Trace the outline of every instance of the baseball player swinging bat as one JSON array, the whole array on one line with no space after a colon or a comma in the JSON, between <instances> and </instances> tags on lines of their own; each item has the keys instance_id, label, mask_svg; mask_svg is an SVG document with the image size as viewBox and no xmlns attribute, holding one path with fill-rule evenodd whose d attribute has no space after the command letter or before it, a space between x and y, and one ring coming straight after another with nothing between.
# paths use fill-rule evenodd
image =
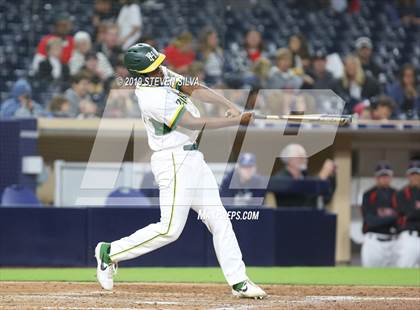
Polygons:
<instances>
[{"instance_id":1,"label":"baseball player swinging bat","mask_svg":"<svg viewBox=\"0 0 420 310\"><path fill-rule=\"evenodd\" d=\"M258 114L253 116L255 119L276 120L282 120L290 122L294 122L298 123L303 122L308 122L320 124L337 124L340 126L345 126L350 124L352 120L352 115L344 115L322 114L312 114L292 115L294 114L288 115L258 115Z\"/></svg>"},{"instance_id":2,"label":"baseball player swinging bat","mask_svg":"<svg viewBox=\"0 0 420 310\"><path fill-rule=\"evenodd\" d=\"M202 220L213 236L213 243L218 260L228 283L231 287L233 296L245 298L263 298L267 296L266 292L248 278L239 245L227 212L221 200L216 180L203 155L198 149L199 133L203 128L210 129L223 128L239 124L246 125L252 121L253 112L241 112L226 98L200 84L190 84L181 76L162 65L165 56L148 44L140 43L129 48L124 56L124 63L128 71L135 77L139 78L135 91L143 122L147 132L149 148L153 151L151 158L151 166L153 174L159 186L159 203L161 214L159 222L152 223L127 236L111 242L99 242L94 250L97 263L97 279L103 289L113 290L113 278L119 262L139 257L175 241L183 231L190 210L213 214ZM227 117L204 117L189 97L197 89L201 90L201 97L204 101L225 107Z\"/></svg>"}]
</instances>

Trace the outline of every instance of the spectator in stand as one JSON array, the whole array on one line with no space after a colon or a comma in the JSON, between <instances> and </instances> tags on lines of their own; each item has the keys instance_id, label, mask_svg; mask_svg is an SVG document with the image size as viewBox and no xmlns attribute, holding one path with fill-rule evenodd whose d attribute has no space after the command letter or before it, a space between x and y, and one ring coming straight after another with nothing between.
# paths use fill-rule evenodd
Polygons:
<instances>
[{"instance_id":1,"label":"spectator in stand","mask_svg":"<svg viewBox=\"0 0 420 310\"><path fill-rule=\"evenodd\" d=\"M48 41L54 38L59 38L62 40L63 48L61 53L60 58L62 64L67 64L71 57L74 45L73 38L70 34L72 27L72 23L69 15L65 14L61 14L56 17L53 33L47 35L42 38L38 45L36 54L33 60L32 67L32 71L36 72L38 69L39 63L47 57L47 45Z\"/></svg>"},{"instance_id":2,"label":"spectator in stand","mask_svg":"<svg viewBox=\"0 0 420 310\"><path fill-rule=\"evenodd\" d=\"M347 10L348 6L348 0L331 0L330 2L330 6L333 12L337 13L338 14L344 13Z\"/></svg>"},{"instance_id":3,"label":"spectator in stand","mask_svg":"<svg viewBox=\"0 0 420 310\"><path fill-rule=\"evenodd\" d=\"M400 251L397 266L405 268L420 268L420 160L412 160L406 172L409 184L399 191L395 197L394 204L400 216L399 222L401 231L398 242Z\"/></svg>"},{"instance_id":4,"label":"spectator in stand","mask_svg":"<svg viewBox=\"0 0 420 310\"><path fill-rule=\"evenodd\" d=\"M308 49L308 45L305 37L301 34L295 34L290 37L288 43L288 47L292 54L292 67L295 70L296 74L301 75L309 69L310 65L310 55Z\"/></svg>"},{"instance_id":5,"label":"spectator in stand","mask_svg":"<svg viewBox=\"0 0 420 310\"><path fill-rule=\"evenodd\" d=\"M60 95L53 97L48 106L48 112L49 110L51 116L53 117L64 118L70 117L70 102L64 97Z\"/></svg>"},{"instance_id":6,"label":"spectator in stand","mask_svg":"<svg viewBox=\"0 0 420 310\"><path fill-rule=\"evenodd\" d=\"M94 40L95 47L98 46L102 45L105 40L106 33L107 29L107 25L106 23L102 23L97 27L93 42Z\"/></svg>"},{"instance_id":7,"label":"spectator in stand","mask_svg":"<svg viewBox=\"0 0 420 310\"><path fill-rule=\"evenodd\" d=\"M274 183L278 181L285 182L304 180L308 178L307 171L308 156L304 147L299 144L288 144L282 151L280 157L285 165L284 169L280 170L278 173L271 177L270 182ZM302 193L297 194L293 193L287 194L288 195L275 193L276 202L277 206L286 207L317 207L317 197L310 195L306 195ZM328 181L329 185L328 193L323 197L325 205L331 200L334 193L336 184L335 177L335 164L331 159L327 159L324 163L317 177L318 180Z\"/></svg>"},{"instance_id":8,"label":"spectator in stand","mask_svg":"<svg viewBox=\"0 0 420 310\"><path fill-rule=\"evenodd\" d=\"M263 177L257 174L256 158L253 153L244 153L240 155L238 162L238 166L236 169L232 169L223 179L220 189L220 195L222 199L226 200L230 199L227 205L244 206L261 206L266 192L265 188L266 182Z\"/></svg>"},{"instance_id":9,"label":"spectator in stand","mask_svg":"<svg viewBox=\"0 0 420 310\"><path fill-rule=\"evenodd\" d=\"M252 63L259 59L263 55L264 47L261 33L258 30L254 29L250 29L246 34L245 38L244 47L246 52L247 58Z\"/></svg>"},{"instance_id":10,"label":"spectator in stand","mask_svg":"<svg viewBox=\"0 0 420 310\"><path fill-rule=\"evenodd\" d=\"M89 52L86 56L85 64L80 71L81 74L84 74L89 77L90 82L89 91L90 96L93 101L99 105L103 110L105 102L105 98L109 90L112 79L111 77L104 81L103 78L102 73L97 55L97 53L93 52Z\"/></svg>"},{"instance_id":11,"label":"spectator in stand","mask_svg":"<svg viewBox=\"0 0 420 310\"><path fill-rule=\"evenodd\" d=\"M387 120L391 119L394 111L395 106L395 102L389 96L382 95L370 102L370 107L364 107L363 112L361 112L361 118L365 119L380 120Z\"/></svg>"},{"instance_id":12,"label":"spectator in stand","mask_svg":"<svg viewBox=\"0 0 420 310\"><path fill-rule=\"evenodd\" d=\"M44 110L41 105L31 99L32 93L32 89L30 84L24 79L19 79L13 86L10 94L10 98L3 102L0 106L0 118L19 118L36 117L44 115Z\"/></svg>"},{"instance_id":13,"label":"spectator in stand","mask_svg":"<svg viewBox=\"0 0 420 310\"><path fill-rule=\"evenodd\" d=\"M38 70L35 74L35 78L42 82L46 82L49 83L54 82L60 84L67 82L69 78L69 69L67 64L62 64L60 60L61 55L63 47L62 39L58 38L53 38L48 41L46 49L47 53L47 58L43 59L39 64Z\"/></svg>"},{"instance_id":14,"label":"spectator in stand","mask_svg":"<svg viewBox=\"0 0 420 310\"><path fill-rule=\"evenodd\" d=\"M69 62L70 74L73 75L77 74L85 65L86 61L86 56L92 52L92 44L90 35L86 32L80 31L75 34L74 39L75 45L75 49L71 58ZM98 63L98 65L95 73L99 76L101 80L105 80L113 76L113 69L111 65L105 55L101 52L97 52L95 53Z\"/></svg>"},{"instance_id":15,"label":"spectator in stand","mask_svg":"<svg viewBox=\"0 0 420 310\"><path fill-rule=\"evenodd\" d=\"M392 97L396 102L397 115L401 119L420 119L420 87L417 81L416 76L416 72L415 67L410 64L406 64L401 67L399 82L397 81L387 87L387 91L388 95Z\"/></svg>"},{"instance_id":16,"label":"spectator in stand","mask_svg":"<svg viewBox=\"0 0 420 310\"><path fill-rule=\"evenodd\" d=\"M93 118L97 117L98 113L98 107L95 103L90 100L81 100L79 106L79 113L77 117L77 118L82 119Z\"/></svg>"},{"instance_id":17,"label":"spectator in stand","mask_svg":"<svg viewBox=\"0 0 420 310\"><path fill-rule=\"evenodd\" d=\"M130 74L124 64L123 57L123 55L120 55L117 60L116 64L115 65L115 76L125 78L130 77ZM121 88L121 86L117 86L120 88Z\"/></svg>"},{"instance_id":18,"label":"spectator in stand","mask_svg":"<svg viewBox=\"0 0 420 310\"><path fill-rule=\"evenodd\" d=\"M247 79L247 76L251 74L250 69L255 62L262 57L266 57L264 50L264 46L261 34L257 29L253 28L245 33L243 45L240 45L236 43L232 43L229 49L225 54L225 59L224 68L225 72L224 77L224 81L230 88L242 88L244 83L244 79Z\"/></svg>"},{"instance_id":19,"label":"spectator in stand","mask_svg":"<svg viewBox=\"0 0 420 310\"><path fill-rule=\"evenodd\" d=\"M182 33L168 46L164 49L164 53L166 56L166 62L169 68L174 70L180 74L185 74L188 70L188 66L195 61L196 57L193 47L193 37L191 33L186 31Z\"/></svg>"},{"instance_id":20,"label":"spectator in stand","mask_svg":"<svg viewBox=\"0 0 420 310\"><path fill-rule=\"evenodd\" d=\"M117 23L119 30L119 40L123 50L127 50L131 46L136 43L137 43L141 36L142 24L142 18L140 6L133 0L119 0L122 5L117 19Z\"/></svg>"},{"instance_id":21,"label":"spectator in stand","mask_svg":"<svg viewBox=\"0 0 420 310\"><path fill-rule=\"evenodd\" d=\"M195 61L189 66L189 70L188 71L185 75L187 77L193 78L197 78L198 80L206 85L205 81L205 67L203 63L199 61Z\"/></svg>"},{"instance_id":22,"label":"spectator in stand","mask_svg":"<svg viewBox=\"0 0 420 310\"><path fill-rule=\"evenodd\" d=\"M148 34L144 34L141 39L141 42L147 44L151 45L152 46L158 46L158 44L154 37L153 36Z\"/></svg>"},{"instance_id":23,"label":"spectator in stand","mask_svg":"<svg viewBox=\"0 0 420 310\"><path fill-rule=\"evenodd\" d=\"M89 107L88 102L92 102L89 93L90 84L90 80L89 76L85 74L79 73L72 77L72 84L70 88L66 90L64 94L65 98L69 101L70 105L70 109L69 113L71 117L75 117L79 115L86 106Z\"/></svg>"},{"instance_id":24,"label":"spectator in stand","mask_svg":"<svg viewBox=\"0 0 420 310\"><path fill-rule=\"evenodd\" d=\"M303 84L303 78L295 74L291 69L293 58L292 52L286 48L280 48L276 54L276 65L272 67L270 71L269 76L267 83L267 87L271 89L299 89Z\"/></svg>"},{"instance_id":25,"label":"spectator in stand","mask_svg":"<svg viewBox=\"0 0 420 310\"><path fill-rule=\"evenodd\" d=\"M376 64L372 58L373 46L371 40L367 37L360 37L355 41L356 53L359 60L365 73L370 76L383 82L385 81L385 77L382 72L381 68Z\"/></svg>"},{"instance_id":26,"label":"spectator in stand","mask_svg":"<svg viewBox=\"0 0 420 310\"><path fill-rule=\"evenodd\" d=\"M414 0L398 0L397 2L397 6L398 14L403 24L404 25L408 27L411 26L415 26L420 25L420 5L418 1Z\"/></svg>"},{"instance_id":27,"label":"spectator in stand","mask_svg":"<svg viewBox=\"0 0 420 310\"><path fill-rule=\"evenodd\" d=\"M364 239L361 251L361 258L363 267L391 267L396 265L397 253L396 245L397 241L397 214L395 210L392 206L392 199L396 192L391 186L393 171L389 164L385 162L381 162L376 165L375 173L376 185L363 194L362 210Z\"/></svg>"},{"instance_id":28,"label":"spectator in stand","mask_svg":"<svg viewBox=\"0 0 420 310\"><path fill-rule=\"evenodd\" d=\"M199 39L199 52L197 58L204 63L205 81L207 85L212 86L220 83L222 78L223 70L223 51L220 47L217 32L213 29L209 28L205 28L201 33Z\"/></svg>"},{"instance_id":29,"label":"spectator in stand","mask_svg":"<svg viewBox=\"0 0 420 310\"><path fill-rule=\"evenodd\" d=\"M378 83L375 79L364 73L358 57L349 54L344 60L344 73L343 77L335 82L333 89L346 103L343 113L353 113L353 107L359 103L372 98L380 94L380 88Z\"/></svg>"},{"instance_id":30,"label":"spectator in stand","mask_svg":"<svg viewBox=\"0 0 420 310\"><path fill-rule=\"evenodd\" d=\"M312 67L308 70L308 74L313 80L312 88L317 89L333 89L335 81L333 75L326 68L326 55L324 51L319 50L313 55L312 60Z\"/></svg>"},{"instance_id":31,"label":"spectator in stand","mask_svg":"<svg viewBox=\"0 0 420 310\"><path fill-rule=\"evenodd\" d=\"M253 89L256 89L267 88L267 86L270 70L272 65L271 64L270 60L264 57L260 57L259 59L252 64L251 70L250 74L245 77L244 80L244 84L248 86Z\"/></svg>"},{"instance_id":32,"label":"spectator in stand","mask_svg":"<svg viewBox=\"0 0 420 310\"><path fill-rule=\"evenodd\" d=\"M106 105L102 116L108 118L139 118L141 115L133 89L115 89L110 92L106 100Z\"/></svg>"},{"instance_id":33,"label":"spectator in stand","mask_svg":"<svg viewBox=\"0 0 420 310\"><path fill-rule=\"evenodd\" d=\"M104 35L103 41L96 46L96 50L104 55L109 61L113 68L116 64L120 55L122 54L122 50L118 42L118 25L110 23L112 24L104 24L106 29Z\"/></svg>"},{"instance_id":34,"label":"spectator in stand","mask_svg":"<svg viewBox=\"0 0 420 310\"><path fill-rule=\"evenodd\" d=\"M101 24L114 22L115 17L114 16L112 1L113 0L95 0L94 5L94 11L92 17L92 23L95 28L95 32L97 33L98 29L99 28Z\"/></svg>"}]
</instances>

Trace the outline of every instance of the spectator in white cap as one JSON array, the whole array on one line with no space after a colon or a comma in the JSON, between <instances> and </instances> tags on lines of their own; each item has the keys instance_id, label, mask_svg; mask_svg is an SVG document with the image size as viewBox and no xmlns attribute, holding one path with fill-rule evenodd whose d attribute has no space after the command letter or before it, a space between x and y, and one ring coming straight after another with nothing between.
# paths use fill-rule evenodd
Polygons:
<instances>
[{"instance_id":1,"label":"spectator in white cap","mask_svg":"<svg viewBox=\"0 0 420 310\"><path fill-rule=\"evenodd\" d=\"M86 57L92 49L92 44L91 37L88 32L82 31L78 31L74 36L75 48L69 62L70 75L74 75L80 72L86 61ZM101 79L105 80L113 76L113 69L111 65L105 55L101 52L97 52L96 55L98 62L98 66Z\"/></svg>"},{"instance_id":2,"label":"spectator in white cap","mask_svg":"<svg viewBox=\"0 0 420 310\"><path fill-rule=\"evenodd\" d=\"M359 37L355 42L355 46L357 55L361 63L363 69L366 74L383 82L382 71L379 65L372 59L373 49L372 41L367 37Z\"/></svg>"},{"instance_id":3,"label":"spectator in white cap","mask_svg":"<svg viewBox=\"0 0 420 310\"><path fill-rule=\"evenodd\" d=\"M228 173L224 178L220 188L220 195L225 203L226 205L245 206L261 206L265 195L266 181L264 178L257 173L257 163L255 154L251 153L242 153L238 160L238 165Z\"/></svg>"}]
</instances>

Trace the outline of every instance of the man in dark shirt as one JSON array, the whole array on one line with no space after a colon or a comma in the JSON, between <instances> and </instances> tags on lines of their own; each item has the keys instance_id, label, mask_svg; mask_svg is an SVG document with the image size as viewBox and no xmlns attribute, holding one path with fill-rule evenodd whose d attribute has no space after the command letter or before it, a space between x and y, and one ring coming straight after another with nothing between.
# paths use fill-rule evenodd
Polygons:
<instances>
[{"instance_id":1,"label":"man in dark shirt","mask_svg":"<svg viewBox=\"0 0 420 310\"><path fill-rule=\"evenodd\" d=\"M364 239L361 252L362 265L365 267L376 267L395 266L396 262L396 251L397 237L396 233L397 217L396 211L392 207L392 199L396 192L391 186L393 171L389 164L385 162L379 162L375 170L376 185L372 188L364 193L362 206L363 226Z\"/></svg>"},{"instance_id":2,"label":"man in dark shirt","mask_svg":"<svg viewBox=\"0 0 420 310\"><path fill-rule=\"evenodd\" d=\"M371 77L376 79L380 81L384 78L381 73L381 68L372 60L373 46L371 40L367 37L361 37L356 40L355 44L357 55L361 63L363 69L365 73Z\"/></svg>"},{"instance_id":3,"label":"man in dark shirt","mask_svg":"<svg viewBox=\"0 0 420 310\"><path fill-rule=\"evenodd\" d=\"M401 232L399 238L399 250L400 248L399 258L397 262L398 267L420 267L420 160L413 160L410 163L406 173L409 184L403 188L395 195L394 206L400 215L399 221Z\"/></svg>"},{"instance_id":4,"label":"man in dark shirt","mask_svg":"<svg viewBox=\"0 0 420 310\"><path fill-rule=\"evenodd\" d=\"M237 169L234 169L227 174L224 178L220 190L220 195L227 206L233 205L238 206L261 206L263 202L266 190L265 189L266 182L263 177L257 174L256 159L255 155L251 153L243 153L239 158Z\"/></svg>"},{"instance_id":5,"label":"man in dark shirt","mask_svg":"<svg viewBox=\"0 0 420 310\"><path fill-rule=\"evenodd\" d=\"M335 81L333 76L326 68L326 53L321 50L315 53L312 58L312 66L308 73L308 74L314 81L312 88L317 89L333 89Z\"/></svg>"},{"instance_id":6,"label":"man in dark shirt","mask_svg":"<svg viewBox=\"0 0 420 310\"><path fill-rule=\"evenodd\" d=\"M331 200L335 190L335 165L333 161L329 159L325 161L322 168L317 177L309 177L307 174L307 153L303 146L299 144L288 144L282 151L280 157L286 167L271 178L269 183L268 188L272 190L276 199L276 205L279 207L310 207L314 208L318 206L318 195L302 192L300 187L299 181L312 180L317 181L324 181L328 182L328 188L327 192L323 194L323 203L326 204ZM276 185L281 185L282 189L281 191L275 191Z\"/></svg>"}]
</instances>

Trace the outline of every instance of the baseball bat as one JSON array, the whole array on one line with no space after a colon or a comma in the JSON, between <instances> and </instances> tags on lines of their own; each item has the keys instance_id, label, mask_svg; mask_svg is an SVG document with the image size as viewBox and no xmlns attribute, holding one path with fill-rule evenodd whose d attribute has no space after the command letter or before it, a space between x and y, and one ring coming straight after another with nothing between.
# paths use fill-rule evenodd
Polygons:
<instances>
[{"instance_id":1,"label":"baseball bat","mask_svg":"<svg viewBox=\"0 0 420 310\"><path fill-rule=\"evenodd\" d=\"M340 126L344 126L350 124L352 120L352 116L350 115L321 114L291 114L289 115L254 115L254 119L277 120L282 120L290 122L294 122L298 123L303 122L308 122L322 124L337 124Z\"/></svg>"}]
</instances>

